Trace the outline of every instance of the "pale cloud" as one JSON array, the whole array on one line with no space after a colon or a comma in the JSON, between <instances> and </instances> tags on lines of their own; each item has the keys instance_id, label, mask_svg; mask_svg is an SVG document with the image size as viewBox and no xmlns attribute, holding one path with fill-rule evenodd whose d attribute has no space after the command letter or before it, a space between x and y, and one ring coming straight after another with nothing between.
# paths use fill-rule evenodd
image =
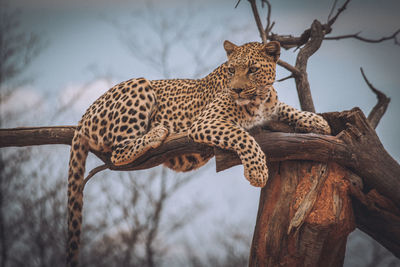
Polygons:
<instances>
[{"instance_id":1,"label":"pale cloud","mask_svg":"<svg viewBox=\"0 0 400 267\"><path fill-rule=\"evenodd\" d=\"M33 109L37 110L42 108L44 103L42 95L36 90L32 87L23 87L15 90L6 98L4 102L1 103L1 110L2 114L9 113L17 113L25 111L28 112Z\"/></svg>"},{"instance_id":2,"label":"pale cloud","mask_svg":"<svg viewBox=\"0 0 400 267\"><path fill-rule=\"evenodd\" d=\"M2 101L0 107L0 115L2 127L9 127L30 126L39 125L41 121L41 115L46 113L46 102L42 94L41 94L36 90L32 87L20 87L22 88L17 88L11 92L11 94L6 97L2 96Z\"/></svg>"},{"instance_id":3,"label":"pale cloud","mask_svg":"<svg viewBox=\"0 0 400 267\"><path fill-rule=\"evenodd\" d=\"M60 107L65 107L66 105L68 109L74 113L83 114L90 105L105 92L115 84L108 79L104 78L98 78L100 79L93 80L86 83L76 83L67 85L61 92L59 97Z\"/></svg>"}]
</instances>

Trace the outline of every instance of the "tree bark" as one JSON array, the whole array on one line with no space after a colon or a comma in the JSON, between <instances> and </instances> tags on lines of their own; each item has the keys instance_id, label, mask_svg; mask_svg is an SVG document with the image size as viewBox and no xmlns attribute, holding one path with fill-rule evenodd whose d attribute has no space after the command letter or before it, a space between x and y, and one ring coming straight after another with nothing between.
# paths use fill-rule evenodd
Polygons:
<instances>
[{"instance_id":1,"label":"tree bark","mask_svg":"<svg viewBox=\"0 0 400 267\"><path fill-rule=\"evenodd\" d=\"M18 147L39 145L54 144L63 144L70 145L76 128L75 126L55 126L51 127L24 127L9 129L0 129L0 147L9 147L18 146Z\"/></svg>"},{"instance_id":2,"label":"tree bark","mask_svg":"<svg viewBox=\"0 0 400 267\"><path fill-rule=\"evenodd\" d=\"M357 227L364 232L369 235L383 246L393 253L396 257L400 258L400 210L389 200L381 195L374 189L365 194L356 188L352 188L352 198Z\"/></svg>"},{"instance_id":3,"label":"tree bark","mask_svg":"<svg viewBox=\"0 0 400 267\"><path fill-rule=\"evenodd\" d=\"M318 20L314 20L311 26L310 38L308 42L300 50L297 56L295 67L297 69L300 71L300 75L295 75L295 81L300 103L301 109L306 111L315 112L315 108L312 99L310 85L308 80L307 67L308 60L319 48L324 38L324 33L322 25Z\"/></svg>"},{"instance_id":4,"label":"tree bark","mask_svg":"<svg viewBox=\"0 0 400 267\"><path fill-rule=\"evenodd\" d=\"M330 267L342 266L343 262L348 234L355 229L355 225L349 190L349 182L343 179L346 174L346 170L335 163L318 163L306 161L286 161L272 164L270 170L270 179L266 186L261 191L258 215L254 233L249 262L249 266L286 266L290 267L305 266L326 266Z\"/></svg>"}]
</instances>

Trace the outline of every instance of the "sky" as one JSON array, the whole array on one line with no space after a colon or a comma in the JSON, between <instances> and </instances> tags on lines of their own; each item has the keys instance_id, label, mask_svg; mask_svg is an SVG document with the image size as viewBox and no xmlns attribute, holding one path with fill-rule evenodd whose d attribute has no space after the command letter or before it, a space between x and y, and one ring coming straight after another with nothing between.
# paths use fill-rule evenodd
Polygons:
<instances>
[{"instance_id":1,"label":"sky","mask_svg":"<svg viewBox=\"0 0 400 267\"><path fill-rule=\"evenodd\" d=\"M149 79L201 77L226 60L222 42L227 39L238 44L260 40L248 2L243 0L235 10L236 0L212 1L153 1L151 10L143 1L108 1L14 0L8 5L22 9L22 26L25 31L39 34L44 44L43 50L27 69L23 76L33 78L33 82L21 88L1 110L28 110L40 102L40 107L29 113L27 118L5 122L7 127L57 125L74 125L92 102L115 83L135 77L145 77ZM367 115L377 101L363 80L358 68L362 67L371 82L391 98L391 103L377 130L383 144L388 151L396 160L400 161L400 129L398 117L400 113L400 46L394 45L392 40L375 45L354 40L325 41L319 51L309 60L308 69L311 88L317 112L340 111L359 106ZM213 160L198 174L202 176L189 185L186 193L180 196L182 202L193 194L207 201L212 208L206 212L205 219L197 222L198 226L208 225L211 230L213 221L250 222L255 220L258 202L259 190L250 186L242 175L243 171L241 165L217 174ZM390 35L400 27L400 3L396 0L375 1L371 0L354 0L334 25L332 36L360 32L363 37L374 38ZM273 33L300 35L316 18L325 23L333 1L324 0L286 1L272 0L272 19L275 23ZM288 80L275 85L280 99L295 107L299 107L294 81ZM296 53L291 50L282 52L281 58L294 65ZM56 147L64 154L59 161L68 166L68 147ZM164 43L170 43L171 47L164 63L160 58ZM64 107L67 111L55 117L52 110L56 107ZM278 67L277 78L283 78L289 73ZM99 163L93 159L89 164L88 170ZM193 66L198 63L205 68L199 70ZM265 9L260 12L265 23ZM80 97L76 101L72 101L78 93ZM230 219L233 210L236 217ZM178 45L173 42L177 40L181 40Z\"/></svg>"},{"instance_id":2,"label":"sky","mask_svg":"<svg viewBox=\"0 0 400 267\"><path fill-rule=\"evenodd\" d=\"M50 98L57 98L66 87L74 86L78 88L100 74L111 77L111 84L134 77L145 77L151 79L160 79L165 75L139 58L135 57L124 40L128 36L142 48L138 53L147 45L141 41L151 43L150 50L160 45L160 41L149 26L151 20L160 16L173 15L172 24L189 20L190 32L209 31L213 33L213 50L212 57L208 62L208 72L225 60L222 42L226 39L240 43L259 40L250 9L245 0L234 10L235 1L200 1L193 4L183 1L166 1L154 2L153 6L156 11L152 15L141 1L113 1L112 7L107 1L33 1L15 0L11 5L20 6L24 15L24 25L28 31L40 34L46 47L25 74L34 77L35 85L33 90ZM375 97L367 88L360 75L359 68L363 67L370 81L389 96L392 100L388 111L377 130L385 146L396 159L400 159L400 143L396 140L400 132L400 128L392 123L400 112L400 102L398 66L400 59L399 46L393 45L393 40L376 45L353 40L325 41L318 53L309 60L308 72L317 112L346 110L358 105L367 114L375 103ZM400 26L398 1L353 1L334 26L333 35L361 32L362 36L373 38L389 35ZM331 1L309 1L273 1L272 19L277 23L273 31L283 34L299 34L310 25L314 17L325 22L331 6ZM178 78L191 77L190 60L187 47L183 51L177 47L172 53L169 60L173 62L169 76ZM276 85L281 99L294 106L298 106L293 79ZM282 58L294 65L295 53L291 51L283 51ZM288 73L280 67L277 77L282 78ZM63 122L73 124L80 116L76 116L70 121ZM87 100L94 100L101 93L94 93L93 98Z\"/></svg>"}]
</instances>

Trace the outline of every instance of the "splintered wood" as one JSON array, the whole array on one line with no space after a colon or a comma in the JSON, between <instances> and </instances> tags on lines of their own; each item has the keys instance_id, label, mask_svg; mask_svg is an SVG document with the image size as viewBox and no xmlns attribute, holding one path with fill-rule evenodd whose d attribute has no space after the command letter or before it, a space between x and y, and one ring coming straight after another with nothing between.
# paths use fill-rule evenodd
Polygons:
<instances>
[{"instance_id":1,"label":"splintered wood","mask_svg":"<svg viewBox=\"0 0 400 267\"><path fill-rule=\"evenodd\" d=\"M261 192L258 216L252 246L252 253L250 257L250 266L342 266L346 244L348 234L355 229L355 224L349 191L349 183L345 178L347 171L335 163L318 163L307 161L288 161L271 165L271 177L269 183Z\"/></svg>"}]
</instances>

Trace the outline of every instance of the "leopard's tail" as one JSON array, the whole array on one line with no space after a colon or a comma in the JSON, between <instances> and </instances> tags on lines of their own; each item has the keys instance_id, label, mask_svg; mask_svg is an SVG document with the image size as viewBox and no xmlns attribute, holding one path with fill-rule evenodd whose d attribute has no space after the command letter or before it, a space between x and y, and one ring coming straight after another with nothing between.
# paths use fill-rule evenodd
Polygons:
<instances>
[{"instance_id":1,"label":"leopard's tail","mask_svg":"<svg viewBox=\"0 0 400 267\"><path fill-rule=\"evenodd\" d=\"M80 242L80 238L82 219L83 195L85 164L89 149L89 147L87 139L83 137L79 131L76 131L72 140L69 165L68 182L68 230L67 253L67 267L78 266L78 261Z\"/></svg>"}]
</instances>

